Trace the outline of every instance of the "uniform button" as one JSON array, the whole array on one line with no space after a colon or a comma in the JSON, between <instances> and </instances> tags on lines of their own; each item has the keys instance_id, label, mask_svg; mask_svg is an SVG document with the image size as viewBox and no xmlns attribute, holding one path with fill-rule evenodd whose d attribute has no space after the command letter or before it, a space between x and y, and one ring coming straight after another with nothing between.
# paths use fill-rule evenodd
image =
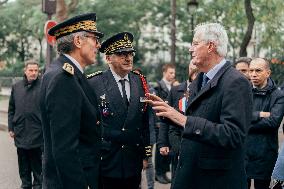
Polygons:
<instances>
[{"instance_id":1,"label":"uniform button","mask_svg":"<svg viewBox=\"0 0 284 189\"><path fill-rule=\"evenodd\" d=\"M196 129L198 130L195 130L195 134L200 135L201 132L200 129Z\"/></svg>"},{"instance_id":2,"label":"uniform button","mask_svg":"<svg viewBox=\"0 0 284 189\"><path fill-rule=\"evenodd\" d=\"M139 146L139 144L136 144L136 146Z\"/></svg>"},{"instance_id":3,"label":"uniform button","mask_svg":"<svg viewBox=\"0 0 284 189\"><path fill-rule=\"evenodd\" d=\"M102 155L100 159L103 160L103 159Z\"/></svg>"},{"instance_id":4,"label":"uniform button","mask_svg":"<svg viewBox=\"0 0 284 189\"><path fill-rule=\"evenodd\" d=\"M125 128L122 128L122 131L125 131Z\"/></svg>"},{"instance_id":5,"label":"uniform button","mask_svg":"<svg viewBox=\"0 0 284 189\"><path fill-rule=\"evenodd\" d=\"M121 146L122 150L125 146L123 145Z\"/></svg>"},{"instance_id":6,"label":"uniform button","mask_svg":"<svg viewBox=\"0 0 284 189\"><path fill-rule=\"evenodd\" d=\"M143 109L140 110L143 112Z\"/></svg>"},{"instance_id":7,"label":"uniform button","mask_svg":"<svg viewBox=\"0 0 284 189\"><path fill-rule=\"evenodd\" d=\"M97 120L96 125L100 125L100 121L98 121Z\"/></svg>"},{"instance_id":8,"label":"uniform button","mask_svg":"<svg viewBox=\"0 0 284 189\"><path fill-rule=\"evenodd\" d=\"M111 116L115 115L113 114L115 113L111 113Z\"/></svg>"}]
</instances>

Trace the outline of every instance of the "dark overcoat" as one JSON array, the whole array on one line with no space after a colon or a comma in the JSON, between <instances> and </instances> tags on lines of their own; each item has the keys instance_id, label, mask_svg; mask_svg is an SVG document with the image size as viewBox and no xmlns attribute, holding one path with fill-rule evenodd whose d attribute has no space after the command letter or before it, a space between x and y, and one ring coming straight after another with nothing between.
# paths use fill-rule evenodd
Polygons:
<instances>
[{"instance_id":1,"label":"dark overcoat","mask_svg":"<svg viewBox=\"0 0 284 189\"><path fill-rule=\"evenodd\" d=\"M103 135L102 142L101 175L105 177L118 178L126 178L141 175L143 158L145 158L145 152L144 147L149 145L149 132L148 111L143 111L145 103L144 103L141 98L145 97L145 93L143 89L140 77L136 74L131 72L128 74L130 85L130 95L129 106L127 110L117 84L112 74L110 69L106 71L96 75L89 79L90 85L97 95L97 99L100 105L100 109L102 117Z\"/></svg>"},{"instance_id":2,"label":"dark overcoat","mask_svg":"<svg viewBox=\"0 0 284 189\"><path fill-rule=\"evenodd\" d=\"M11 95L9 100L8 117L8 127L9 131L13 131L15 135L14 137L15 145L16 147L26 149L31 149L35 148L42 147L43 143L42 128L41 121L40 104L39 100L40 90L40 86L41 80L37 79L29 83L25 76L24 79L18 82L12 86Z\"/></svg>"},{"instance_id":3,"label":"dark overcoat","mask_svg":"<svg viewBox=\"0 0 284 189\"><path fill-rule=\"evenodd\" d=\"M199 90L202 82L203 73L200 73L190 86L190 90L189 103L186 111L187 119L182 138L180 156L178 166L176 172L176 177L172 185L172 189L246 189L247 185L244 164L244 150L245 137L251 120L252 108L252 97L251 88L248 80L227 62L207 84L203 88Z\"/></svg>"},{"instance_id":4,"label":"dark overcoat","mask_svg":"<svg viewBox=\"0 0 284 189\"><path fill-rule=\"evenodd\" d=\"M253 117L250 129L249 130L247 140L246 166L246 170L248 178L254 179L269 180L271 176L277 158L278 152L278 130L280 125L283 118L284 110L284 95L282 91L278 89L272 79L269 78L267 86L262 89L253 88ZM269 117L265 118L259 116L260 111L269 112L272 114Z\"/></svg>"},{"instance_id":5,"label":"dark overcoat","mask_svg":"<svg viewBox=\"0 0 284 189\"><path fill-rule=\"evenodd\" d=\"M95 95L91 89L85 77L71 61L63 55L62 55L52 63L43 76L41 90L41 105L43 129L44 141L43 172L43 189L86 189L88 184L84 170L91 168L97 170L97 175L94 175L94 179L98 182L99 164L100 153L99 155L101 130L99 122L100 120L100 115L97 109L98 106ZM68 68L64 70L64 63L68 63ZM72 75L72 69L74 72Z\"/></svg>"}]
</instances>

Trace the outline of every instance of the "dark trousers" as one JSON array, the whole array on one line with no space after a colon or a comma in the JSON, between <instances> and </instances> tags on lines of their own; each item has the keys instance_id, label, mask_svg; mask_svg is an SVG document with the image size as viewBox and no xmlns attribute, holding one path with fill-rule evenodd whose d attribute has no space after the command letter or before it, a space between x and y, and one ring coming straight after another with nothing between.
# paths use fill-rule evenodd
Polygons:
<instances>
[{"instance_id":1,"label":"dark trousers","mask_svg":"<svg viewBox=\"0 0 284 189\"><path fill-rule=\"evenodd\" d=\"M270 181L270 179L266 180L264 180L254 179L254 188L257 189L269 189L271 179ZM251 179L246 180L248 181L248 189L250 189L251 183Z\"/></svg>"},{"instance_id":2,"label":"dark trousers","mask_svg":"<svg viewBox=\"0 0 284 189\"><path fill-rule=\"evenodd\" d=\"M175 177L175 175L178 162L179 153L173 153L173 155L171 157L171 170L172 176L171 176L173 180Z\"/></svg>"},{"instance_id":3,"label":"dark trousers","mask_svg":"<svg viewBox=\"0 0 284 189\"><path fill-rule=\"evenodd\" d=\"M136 176L127 178L115 178L105 177L101 177L101 183L100 189L139 189L139 187L141 180L141 175Z\"/></svg>"},{"instance_id":4,"label":"dark trousers","mask_svg":"<svg viewBox=\"0 0 284 189\"><path fill-rule=\"evenodd\" d=\"M24 189L41 189L42 187L42 161L41 156L42 158L42 152L41 148L28 149L17 148L18 160L19 170L19 174L22 182L22 186L20 186ZM33 182L32 179L32 174L33 176Z\"/></svg>"},{"instance_id":5,"label":"dark trousers","mask_svg":"<svg viewBox=\"0 0 284 189\"><path fill-rule=\"evenodd\" d=\"M89 189L96 189L98 188L98 184L99 182L97 178L99 178L98 173L99 175L99 172L97 168L95 167L86 167L88 168L84 168L84 172L87 179L87 181Z\"/></svg>"}]
</instances>

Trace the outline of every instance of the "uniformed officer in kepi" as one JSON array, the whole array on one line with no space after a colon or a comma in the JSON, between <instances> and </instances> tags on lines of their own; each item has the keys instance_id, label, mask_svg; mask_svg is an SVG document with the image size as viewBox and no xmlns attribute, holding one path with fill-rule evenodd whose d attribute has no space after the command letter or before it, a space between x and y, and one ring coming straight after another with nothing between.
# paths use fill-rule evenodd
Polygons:
<instances>
[{"instance_id":1,"label":"uniformed officer in kepi","mask_svg":"<svg viewBox=\"0 0 284 189\"><path fill-rule=\"evenodd\" d=\"M98 187L101 136L100 121L100 115L95 95L83 74L83 70L85 66L93 64L96 58L100 44L99 39L104 35L96 29L96 13L90 13L71 18L55 26L49 30L49 34L56 37L57 49L59 56L56 60L52 62L43 77L41 92L41 108L44 139L43 174L43 189L88 189L97 189Z\"/></svg>"},{"instance_id":2,"label":"uniformed officer in kepi","mask_svg":"<svg viewBox=\"0 0 284 189\"><path fill-rule=\"evenodd\" d=\"M99 52L105 53L105 57L110 69L103 72L98 72L89 76L89 82L93 90L97 95L97 100L99 103L102 120L103 129L101 166L102 188L107 189L138 189L141 179L141 173L144 159L146 155L146 151L148 151L148 155L152 154L149 150L149 138L148 115L148 108L146 103L144 102L146 94L148 91L146 79L143 75L132 72L133 66L133 59L135 52L132 44L133 40L133 35L128 32L123 32L115 35L103 42Z\"/></svg>"}]
</instances>

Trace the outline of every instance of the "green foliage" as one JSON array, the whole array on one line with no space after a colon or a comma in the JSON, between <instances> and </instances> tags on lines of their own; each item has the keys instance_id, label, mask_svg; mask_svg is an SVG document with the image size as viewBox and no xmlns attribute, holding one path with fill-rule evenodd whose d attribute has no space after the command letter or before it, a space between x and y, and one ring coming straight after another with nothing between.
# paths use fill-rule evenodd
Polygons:
<instances>
[{"instance_id":1,"label":"green foliage","mask_svg":"<svg viewBox=\"0 0 284 189\"><path fill-rule=\"evenodd\" d=\"M170 48L171 43L170 38L171 0L148 0L144 1L136 0L80 0L78 6L75 10L69 17L83 13L92 12L97 12L97 28L105 34L105 39L113 34L124 31L128 31L133 33L135 37L135 47L137 51L135 58L135 67L140 67L145 74L152 80L158 80L161 76L161 66L169 60ZM1 19L0 26L0 61L5 61L9 63L5 73L12 74L21 74L21 66L26 59L33 57L39 60L43 65L42 46L41 42L44 36L43 31L43 27L46 20L46 15L41 12L41 1L27 0L15 0L0 6L0 15ZM197 10L193 15L195 23L191 23L192 14L187 10L187 2L190 0L176 0L177 8L176 12L177 16L176 24L177 28L177 50L176 54L177 70L177 76L178 80L184 80L187 76L187 66L190 60L190 56L188 52L188 48L192 39L192 26L204 22L219 22L223 24L228 31L229 39L229 50L228 59L235 60L238 56L239 48L247 27L247 21L244 6L244 1L210 0L198 0L199 6ZM278 57L283 57L284 12L282 10L284 6L284 0L255 0L251 2L256 20L254 34L257 34L256 57L259 52L266 52L265 56L269 58ZM104 69L107 67L103 60L102 54L98 59L98 65L87 68L86 73ZM279 72L283 67L283 65L278 65L273 71L273 75L278 81L283 80L283 76ZM67 5L71 0L66 0Z\"/></svg>"}]
</instances>

